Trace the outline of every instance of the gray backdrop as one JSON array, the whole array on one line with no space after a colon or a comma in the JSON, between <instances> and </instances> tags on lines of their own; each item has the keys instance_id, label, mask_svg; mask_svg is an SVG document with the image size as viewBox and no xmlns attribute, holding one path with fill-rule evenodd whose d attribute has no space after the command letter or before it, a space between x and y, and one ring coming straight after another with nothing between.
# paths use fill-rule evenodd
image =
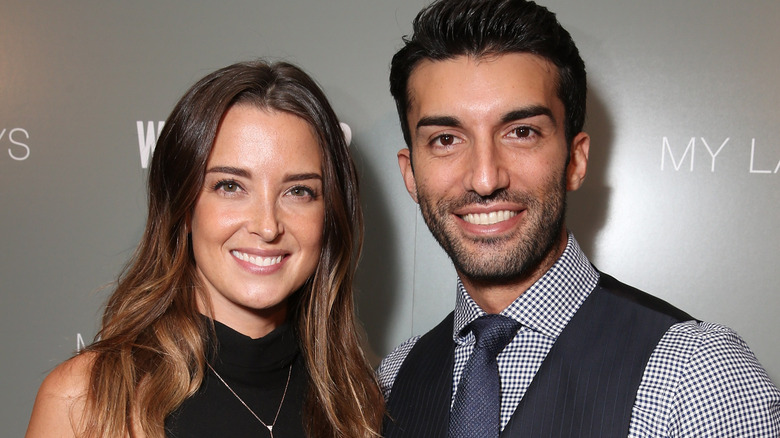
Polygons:
<instances>
[{"instance_id":1,"label":"gray backdrop","mask_svg":"<svg viewBox=\"0 0 780 438\"><path fill-rule=\"evenodd\" d=\"M321 83L342 120L353 127L353 147L361 172L367 236L358 282L360 315L375 359L412 334L423 333L447 313L454 303L454 270L431 237L401 182L394 155L403 143L387 84L388 62L425 0L231 1L215 4L180 0L122 2L5 0L0 8L0 233L2 248L0 263L0 333L4 349L0 366L0 423L5 437L23 435L37 388L46 373L96 333L100 311L117 273L139 240L145 218L145 168L149 143L181 94L196 80L215 69L240 60L264 57L287 59L302 66ZM598 268L665 299L698 317L732 326L747 340L776 383L780 377L776 314L780 306L778 210L780 203L780 86L776 83L780 64L780 2L708 0L628 2L613 0L546 0L573 35L590 70L589 131L592 135L591 162L585 188L570 197L569 224Z\"/></svg>"}]
</instances>

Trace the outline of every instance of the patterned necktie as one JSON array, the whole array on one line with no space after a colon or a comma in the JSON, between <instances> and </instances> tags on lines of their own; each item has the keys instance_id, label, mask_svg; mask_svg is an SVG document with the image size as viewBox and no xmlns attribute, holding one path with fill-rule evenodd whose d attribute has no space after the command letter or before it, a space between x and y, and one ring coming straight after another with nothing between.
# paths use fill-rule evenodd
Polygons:
<instances>
[{"instance_id":1,"label":"patterned necktie","mask_svg":"<svg viewBox=\"0 0 780 438\"><path fill-rule=\"evenodd\" d=\"M514 337L522 324L512 319L501 315L492 314L482 316L475 320L468 326L475 335L476 341L474 349L465 366L456 394L450 417L448 437L453 438L498 438L500 426L500 379L496 357Z\"/></svg>"}]
</instances>

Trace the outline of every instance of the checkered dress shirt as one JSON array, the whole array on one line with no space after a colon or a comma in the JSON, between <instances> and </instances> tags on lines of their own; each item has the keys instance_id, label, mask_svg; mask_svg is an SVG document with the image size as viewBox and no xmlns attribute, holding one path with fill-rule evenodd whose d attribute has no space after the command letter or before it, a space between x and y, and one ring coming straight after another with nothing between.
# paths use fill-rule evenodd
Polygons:
<instances>
[{"instance_id":1,"label":"checkered dress shirt","mask_svg":"<svg viewBox=\"0 0 780 438\"><path fill-rule=\"evenodd\" d=\"M647 364L632 412L628 437L780 437L780 391L771 381L745 342L732 329L716 324L690 321L673 325L658 343ZM505 427L546 356L566 325L598 283L599 276L570 233L565 252L549 271L501 313L520 322L522 327L516 336L497 358L501 377L501 430ZM473 320L485 313L471 298L459 280L454 317L453 339L456 343L453 374L453 400L464 367L474 347L473 333L460 337L459 332ZM419 338L415 336L399 346L383 360L377 372L385 397L389 396L395 377L407 355Z\"/></svg>"}]
</instances>

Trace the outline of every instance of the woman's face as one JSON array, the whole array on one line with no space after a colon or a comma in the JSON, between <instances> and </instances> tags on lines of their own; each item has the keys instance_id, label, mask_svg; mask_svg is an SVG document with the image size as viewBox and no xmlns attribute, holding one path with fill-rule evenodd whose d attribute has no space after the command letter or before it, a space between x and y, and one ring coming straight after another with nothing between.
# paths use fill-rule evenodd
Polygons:
<instances>
[{"instance_id":1,"label":"woman's face","mask_svg":"<svg viewBox=\"0 0 780 438\"><path fill-rule=\"evenodd\" d=\"M198 198L190 222L196 270L211 300L215 319L250 337L257 338L265 335L287 318L287 298L311 276L319 260L325 212L323 197L322 164L319 145L311 128L303 119L288 113L262 109L246 104L239 104L230 108L223 117L206 168L204 185Z\"/></svg>"}]
</instances>

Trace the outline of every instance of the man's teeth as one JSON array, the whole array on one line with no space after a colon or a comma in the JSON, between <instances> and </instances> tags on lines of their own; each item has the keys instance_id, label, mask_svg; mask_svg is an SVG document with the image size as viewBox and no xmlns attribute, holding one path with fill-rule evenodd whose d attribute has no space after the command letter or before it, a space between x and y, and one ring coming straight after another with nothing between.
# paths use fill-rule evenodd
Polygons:
<instances>
[{"instance_id":1,"label":"man's teeth","mask_svg":"<svg viewBox=\"0 0 780 438\"><path fill-rule=\"evenodd\" d=\"M507 220L517 215L517 211L502 210L504 211L499 211L487 213L469 214L461 216L463 220L469 223L479 225L490 225Z\"/></svg>"},{"instance_id":2,"label":"man's teeth","mask_svg":"<svg viewBox=\"0 0 780 438\"><path fill-rule=\"evenodd\" d=\"M231 253L233 255L237 258L241 260L245 261L258 266L268 266L280 263L283 257L281 255L273 257L250 256L249 254L244 253L233 250Z\"/></svg>"}]
</instances>

